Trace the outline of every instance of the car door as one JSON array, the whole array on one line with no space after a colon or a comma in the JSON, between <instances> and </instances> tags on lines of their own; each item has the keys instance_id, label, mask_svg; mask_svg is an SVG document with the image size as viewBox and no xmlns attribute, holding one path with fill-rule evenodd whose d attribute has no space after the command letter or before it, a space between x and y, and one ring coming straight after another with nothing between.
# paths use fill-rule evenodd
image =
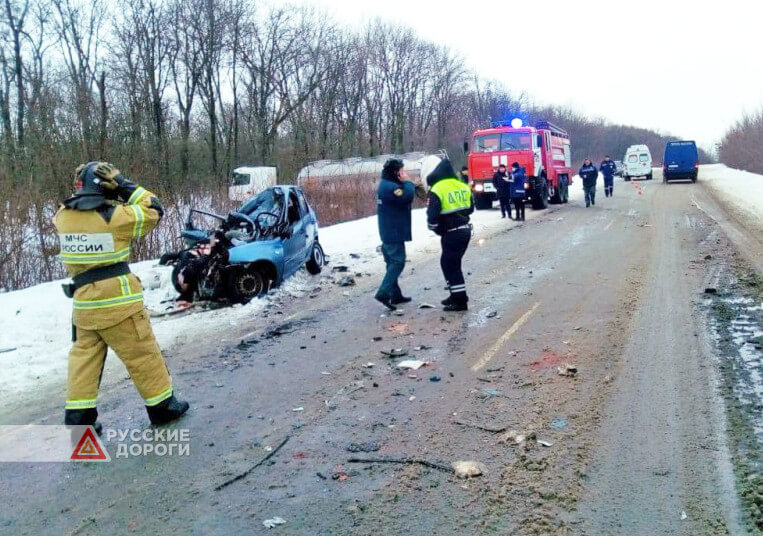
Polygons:
<instances>
[{"instance_id":1,"label":"car door","mask_svg":"<svg viewBox=\"0 0 763 536\"><path fill-rule=\"evenodd\" d=\"M287 236L284 240L283 244L284 250L284 276L287 277L295 273L300 268L304 261L304 253L307 243L307 236L304 219L301 210L298 198L294 191L290 189L287 201L286 215L287 225Z\"/></svg>"},{"instance_id":2,"label":"car door","mask_svg":"<svg viewBox=\"0 0 763 536\"><path fill-rule=\"evenodd\" d=\"M313 213L310 208L301 190L296 191L299 200L300 210L304 226L306 237L306 243L304 253L305 263L311 257L314 243L317 239L318 230L317 228L318 224Z\"/></svg>"}]
</instances>

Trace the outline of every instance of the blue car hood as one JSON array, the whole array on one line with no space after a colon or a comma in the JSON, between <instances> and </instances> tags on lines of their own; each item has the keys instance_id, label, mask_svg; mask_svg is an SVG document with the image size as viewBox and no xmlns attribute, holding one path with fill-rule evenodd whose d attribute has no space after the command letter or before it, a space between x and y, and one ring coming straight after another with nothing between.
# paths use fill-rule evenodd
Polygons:
<instances>
[{"instance_id":1,"label":"blue car hood","mask_svg":"<svg viewBox=\"0 0 763 536\"><path fill-rule=\"evenodd\" d=\"M236 246L229 249L229 263L248 263L265 260L274 263L280 274L282 273L284 257L284 252L281 238L268 240L256 241Z\"/></svg>"}]
</instances>

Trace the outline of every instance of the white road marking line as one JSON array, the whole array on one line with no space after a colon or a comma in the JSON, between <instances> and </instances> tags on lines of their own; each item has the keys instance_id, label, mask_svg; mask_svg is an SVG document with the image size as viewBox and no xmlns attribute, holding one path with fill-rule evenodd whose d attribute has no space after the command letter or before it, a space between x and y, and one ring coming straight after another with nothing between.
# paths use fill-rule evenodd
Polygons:
<instances>
[{"instance_id":1,"label":"white road marking line","mask_svg":"<svg viewBox=\"0 0 763 536\"><path fill-rule=\"evenodd\" d=\"M472 372L477 372L490 362L490 361L505 343L522 327L540 304L540 302L536 302L531 309L524 313L495 343L471 368Z\"/></svg>"}]
</instances>

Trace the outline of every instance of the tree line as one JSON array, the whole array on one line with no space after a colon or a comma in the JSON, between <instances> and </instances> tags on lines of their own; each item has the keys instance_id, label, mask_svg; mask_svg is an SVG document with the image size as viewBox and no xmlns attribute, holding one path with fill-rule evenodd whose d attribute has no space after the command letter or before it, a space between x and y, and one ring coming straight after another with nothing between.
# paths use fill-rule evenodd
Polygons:
<instances>
[{"instance_id":1,"label":"tree line","mask_svg":"<svg viewBox=\"0 0 763 536\"><path fill-rule=\"evenodd\" d=\"M122 3L99 0L0 0L0 196L0 287L16 288L62 276L51 219L58 201L71 193L74 167L90 160L108 160L161 195L169 210L172 230L143 244L137 250L143 258L159 254L177 232L180 208L198 200L223 207L225 188L232 169L240 165L276 165L282 182L292 182L298 170L310 160L446 149L458 165L464 161L462 142L474 129L519 115L531 121L542 118L559 124L572 134L574 161L610 154L617 159L631 143L662 145L668 138L652 131L612 125L563 108L537 107L529 96L474 74L454 50L422 39L410 28L374 19L361 28L343 28L321 11L288 5L265 7L250 0L132 0Z\"/></svg>"},{"instance_id":2,"label":"tree line","mask_svg":"<svg viewBox=\"0 0 763 536\"><path fill-rule=\"evenodd\" d=\"M756 173L763 174L763 162L760 157L763 144L763 109L753 114L746 114L729 129L718 144L718 156L720 161L732 167Z\"/></svg>"}]
</instances>

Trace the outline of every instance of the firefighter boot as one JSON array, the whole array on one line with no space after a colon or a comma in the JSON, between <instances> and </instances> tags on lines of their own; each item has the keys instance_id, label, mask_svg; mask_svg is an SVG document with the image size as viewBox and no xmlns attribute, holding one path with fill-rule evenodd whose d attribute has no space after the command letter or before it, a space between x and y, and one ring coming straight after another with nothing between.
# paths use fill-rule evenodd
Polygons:
<instances>
[{"instance_id":1,"label":"firefighter boot","mask_svg":"<svg viewBox=\"0 0 763 536\"><path fill-rule=\"evenodd\" d=\"M182 416L189 408L189 404L184 401L180 401L173 395L154 406L145 406L152 425L160 425L168 423Z\"/></svg>"},{"instance_id":2,"label":"firefighter boot","mask_svg":"<svg viewBox=\"0 0 763 536\"><path fill-rule=\"evenodd\" d=\"M102 424L97 419L98 414L96 408L89 408L87 409L69 409L65 410L65 425L70 426L85 425L92 425L99 436L102 434Z\"/></svg>"}]
</instances>

